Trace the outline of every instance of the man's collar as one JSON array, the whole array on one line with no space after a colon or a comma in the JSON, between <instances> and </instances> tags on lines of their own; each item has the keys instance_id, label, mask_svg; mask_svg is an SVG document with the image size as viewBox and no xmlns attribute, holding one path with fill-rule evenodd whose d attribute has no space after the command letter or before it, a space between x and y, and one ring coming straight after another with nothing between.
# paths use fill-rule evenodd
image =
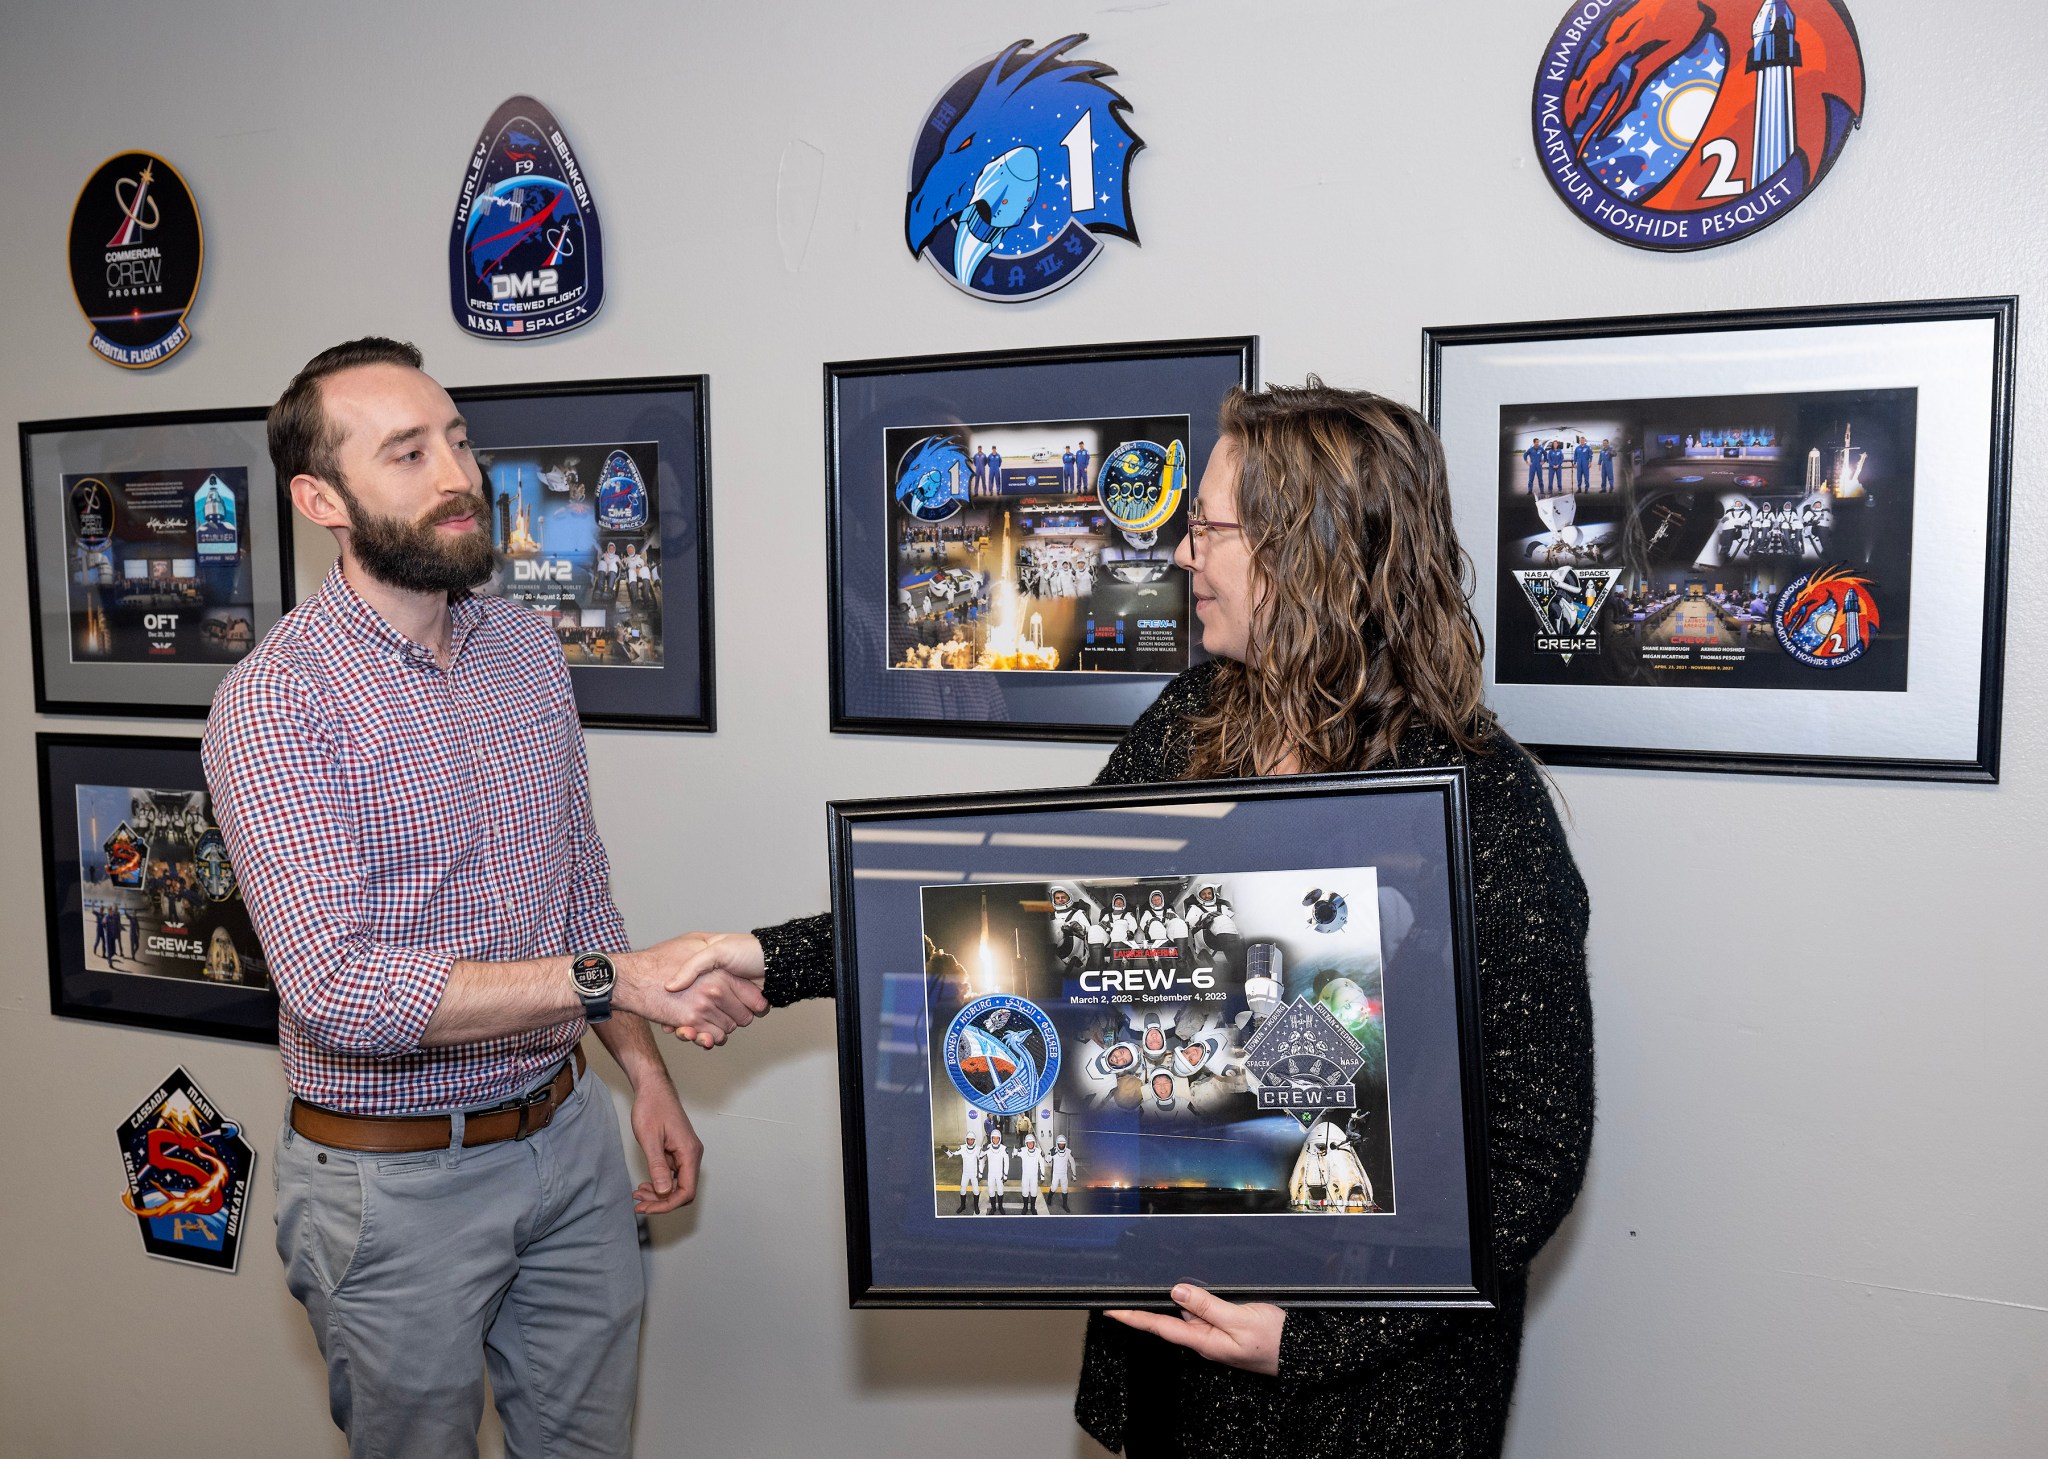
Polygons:
<instances>
[{"instance_id":1,"label":"man's collar","mask_svg":"<svg viewBox=\"0 0 2048 1459\"><path fill-rule=\"evenodd\" d=\"M335 623L355 636L409 661L433 663L432 651L402 634L359 594L349 582L340 559L335 560L314 600ZM456 662L467 638L487 620L486 600L465 592L450 602L451 633L450 644L450 664Z\"/></svg>"}]
</instances>

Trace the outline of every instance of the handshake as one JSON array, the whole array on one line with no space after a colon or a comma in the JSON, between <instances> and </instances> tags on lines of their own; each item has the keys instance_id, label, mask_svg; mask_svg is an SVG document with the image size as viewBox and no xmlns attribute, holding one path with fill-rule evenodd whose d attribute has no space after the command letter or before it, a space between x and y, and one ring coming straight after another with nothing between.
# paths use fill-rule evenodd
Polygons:
<instances>
[{"instance_id":1,"label":"handshake","mask_svg":"<svg viewBox=\"0 0 2048 1459\"><path fill-rule=\"evenodd\" d=\"M765 976L763 949L757 939L748 933L689 933L614 958L617 981L615 996L618 1006L674 1031L677 1037L709 1049L723 1044L733 1031L765 1015L770 1007L762 986Z\"/></svg>"}]
</instances>

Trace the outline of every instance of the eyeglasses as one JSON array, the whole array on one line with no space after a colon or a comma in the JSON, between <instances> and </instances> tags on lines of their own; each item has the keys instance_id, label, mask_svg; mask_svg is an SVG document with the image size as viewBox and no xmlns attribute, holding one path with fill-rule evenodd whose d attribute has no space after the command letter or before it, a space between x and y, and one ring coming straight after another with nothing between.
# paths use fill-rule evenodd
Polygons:
<instances>
[{"instance_id":1,"label":"eyeglasses","mask_svg":"<svg viewBox=\"0 0 2048 1459\"><path fill-rule=\"evenodd\" d=\"M1234 522L1209 518L1196 511L1191 511L1188 518L1188 528L1192 547L1199 547L1206 541L1210 533L1223 530L1242 530L1242 524Z\"/></svg>"}]
</instances>

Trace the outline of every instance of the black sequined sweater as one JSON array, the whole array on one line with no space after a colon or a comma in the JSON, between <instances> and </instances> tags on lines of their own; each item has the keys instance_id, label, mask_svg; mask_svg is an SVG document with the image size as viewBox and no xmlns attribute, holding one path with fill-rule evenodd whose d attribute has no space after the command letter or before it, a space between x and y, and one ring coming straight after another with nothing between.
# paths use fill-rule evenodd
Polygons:
<instances>
[{"instance_id":1,"label":"black sequined sweater","mask_svg":"<svg viewBox=\"0 0 2048 1459\"><path fill-rule=\"evenodd\" d=\"M1464 764L1468 774L1496 1261L1501 1273L1501 1302L1494 1312L1291 1308L1284 1323L1277 1379L1223 1366L1091 1314L1075 1410L1079 1424L1106 1446L1139 1459L1350 1459L1354 1456L1483 1456L1500 1452L1518 1362L1528 1264L1561 1223L1578 1193L1590 1144L1594 1112L1592 1020L1584 950L1589 903L1543 777L1520 747L1503 737L1470 757L1433 730L1417 729L1404 738L1397 759L1402 767ZM1206 664L1175 679L1112 753L1098 785L1178 780L1188 762L1190 717L1203 707L1215 670ZM776 1005L834 992L830 917L820 915L757 931L767 956L767 996Z\"/></svg>"}]
</instances>

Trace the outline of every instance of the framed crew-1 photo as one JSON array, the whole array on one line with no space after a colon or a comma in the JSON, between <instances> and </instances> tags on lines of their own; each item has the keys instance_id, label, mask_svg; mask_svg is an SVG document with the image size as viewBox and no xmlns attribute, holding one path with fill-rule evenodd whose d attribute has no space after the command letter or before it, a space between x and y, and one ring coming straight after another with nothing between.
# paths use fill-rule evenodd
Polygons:
<instances>
[{"instance_id":1,"label":"framed crew-1 photo","mask_svg":"<svg viewBox=\"0 0 2048 1459\"><path fill-rule=\"evenodd\" d=\"M1217 439L1217 413L1229 390L1256 384L1256 339L1244 337L865 361L825 366L832 729L842 731L1087 740L1116 740L1171 677L1203 659L1185 572L1173 562L1199 475Z\"/></svg>"},{"instance_id":2,"label":"framed crew-1 photo","mask_svg":"<svg viewBox=\"0 0 2048 1459\"><path fill-rule=\"evenodd\" d=\"M36 735L52 1012L67 1016L271 1043L277 1036L278 999L213 812L200 761L200 742L193 738L44 733Z\"/></svg>"},{"instance_id":3,"label":"framed crew-1 photo","mask_svg":"<svg viewBox=\"0 0 2048 1459\"><path fill-rule=\"evenodd\" d=\"M1487 697L1510 731L1554 763L1896 778L1996 780L1998 766L2016 300L2006 297L1432 329L1424 332L1425 399L1446 448L1459 534L1478 567L1473 605L1486 634Z\"/></svg>"},{"instance_id":4,"label":"framed crew-1 photo","mask_svg":"<svg viewBox=\"0 0 2048 1459\"><path fill-rule=\"evenodd\" d=\"M1231 1297L1334 1304L1488 1306L1494 1299L1463 771L1441 770L837 803L830 806L850 1287L854 1306L1083 1306L1164 1304L1173 1283L1192 1280Z\"/></svg>"},{"instance_id":5,"label":"framed crew-1 photo","mask_svg":"<svg viewBox=\"0 0 2048 1459\"><path fill-rule=\"evenodd\" d=\"M707 378L702 375L461 388L449 391L466 418L490 507L498 570L478 592L524 601L554 625L567 660L582 721L588 726L708 731L715 728Z\"/></svg>"},{"instance_id":6,"label":"framed crew-1 photo","mask_svg":"<svg viewBox=\"0 0 2048 1459\"><path fill-rule=\"evenodd\" d=\"M37 712L204 718L219 682L290 606L290 514L280 501L267 449L264 408L31 421L19 426Z\"/></svg>"}]
</instances>

